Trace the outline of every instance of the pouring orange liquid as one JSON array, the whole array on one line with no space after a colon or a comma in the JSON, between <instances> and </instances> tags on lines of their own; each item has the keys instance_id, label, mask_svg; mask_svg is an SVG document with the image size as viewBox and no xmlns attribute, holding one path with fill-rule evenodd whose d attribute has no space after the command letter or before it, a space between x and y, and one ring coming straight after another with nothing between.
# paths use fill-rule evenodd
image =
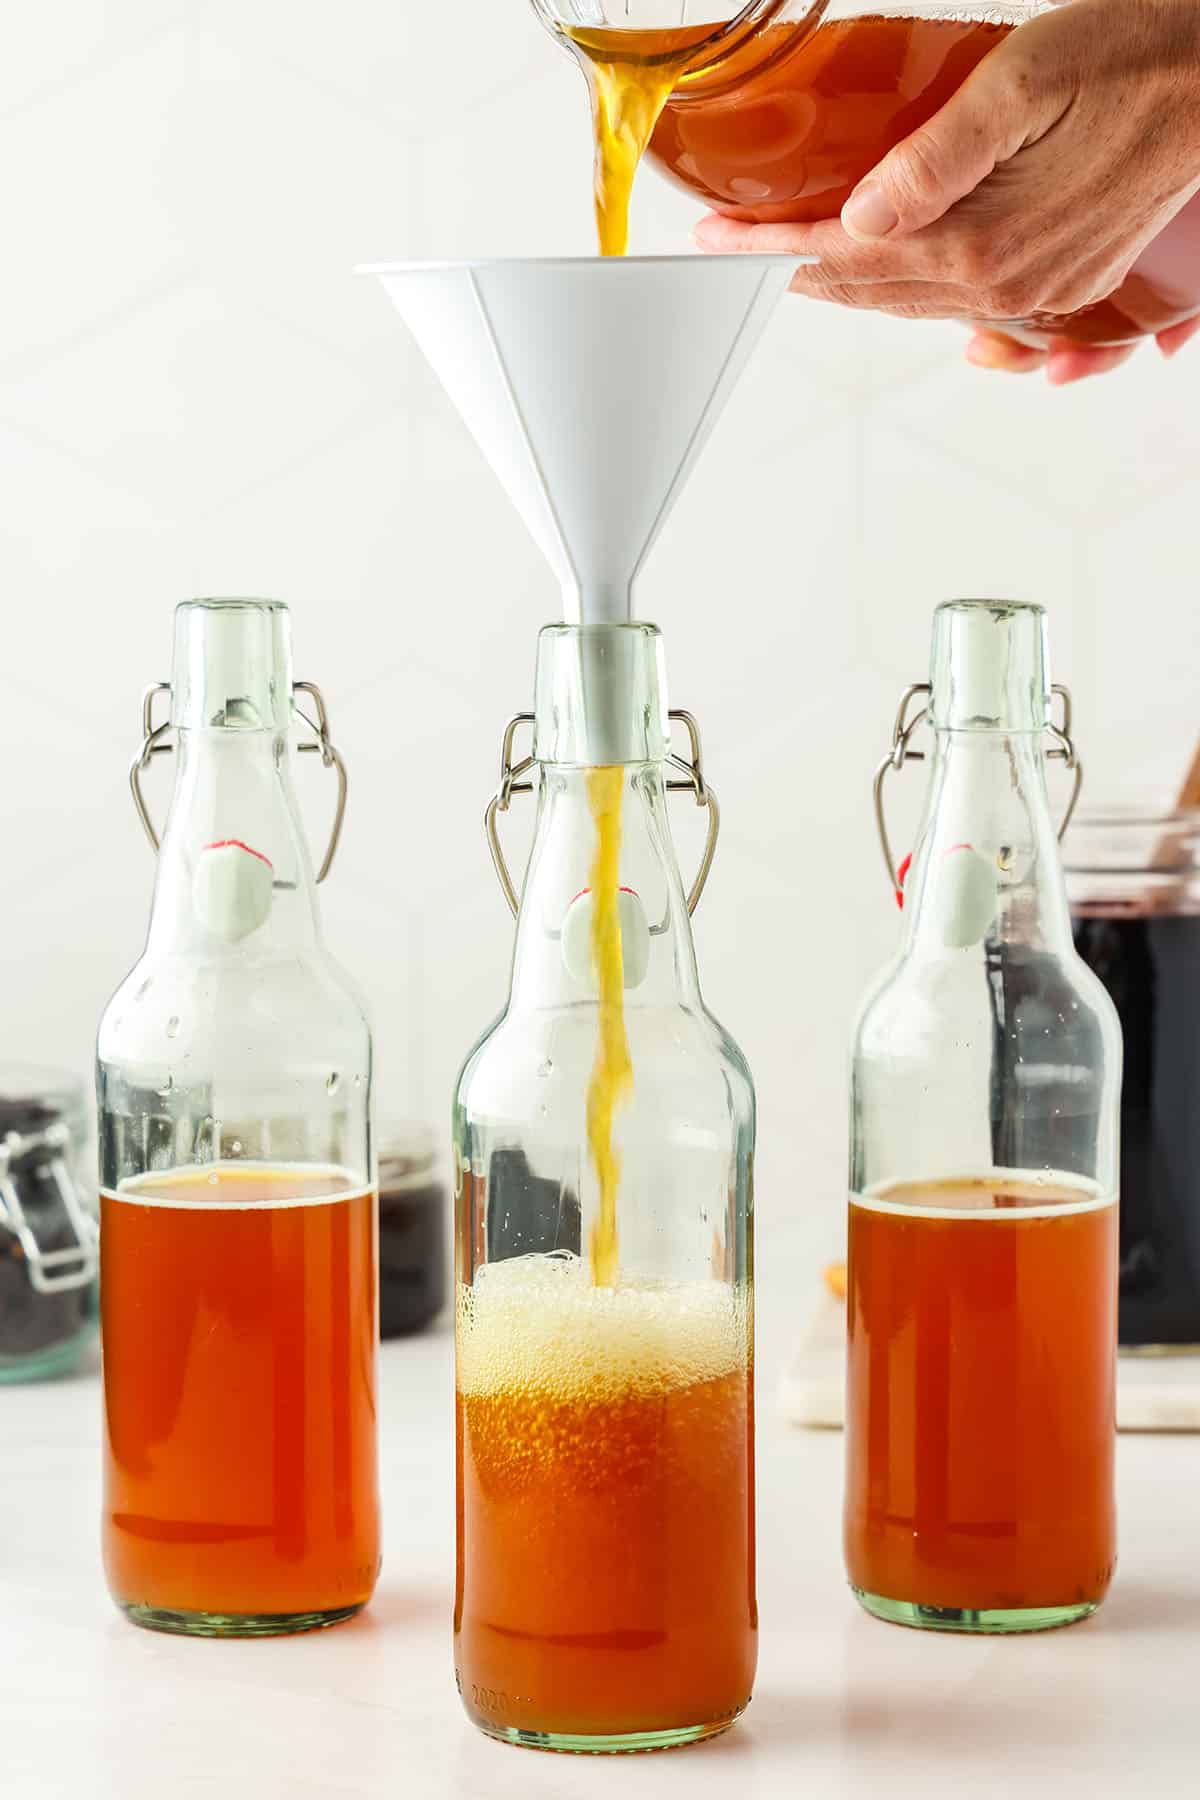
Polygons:
<instances>
[{"instance_id":1,"label":"pouring orange liquid","mask_svg":"<svg viewBox=\"0 0 1200 1800\"><path fill-rule=\"evenodd\" d=\"M629 30L570 28L563 34L576 53L590 86L595 140L594 179L595 214L601 256L624 255L628 248L630 198L635 175L665 103L691 60L697 44L713 35L711 25L650 30Z\"/></svg>"},{"instance_id":2,"label":"pouring orange liquid","mask_svg":"<svg viewBox=\"0 0 1200 1800\"><path fill-rule=\"evenodd\" d=\"M1013 27L984 19L865 14L822 23L819 3L803 19L763 26L724 55L730 25L636 31L575 29L566 32L592 87L596 148L596 210L602 255L625 253L630 191L643 152L663 172L727 216L754 222L808 222L835 218L856 185L895 145L932 117ZM1200 312L1200 204L1199 199L1184 209L1146 250L1117 292L1068 316L1041 314L995 327L1036 346L1066 339L1097 346L1132 344Z\"/></svg>"},{"instance_id":3,"label":"pouring orange liquid","mask_svg":"<svg viewBox=\"0 0 1200 1800\"><path fill-rule=\"evenodd\" d=\"M596 1286L615 1287L618 1275L617 1194L621 1160L612 1143L615 1112L632 1085L633 1073L624 1019L624 968L619 906L619 866L624 768L620 765L592 768L587 777L588 800L597 836L590 880L592 898L591 953L598 991L598 1032L596 1056L587 1096L587 1124L589 1148L599 1187L599 1211L590 1235L591 1275Z\"/></svg>"}]
</instances>

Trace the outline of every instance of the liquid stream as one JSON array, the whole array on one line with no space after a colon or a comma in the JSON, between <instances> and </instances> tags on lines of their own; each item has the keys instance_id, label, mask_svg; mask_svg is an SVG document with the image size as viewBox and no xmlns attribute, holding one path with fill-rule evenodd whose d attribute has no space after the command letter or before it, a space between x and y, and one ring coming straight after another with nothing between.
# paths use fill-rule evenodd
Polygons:
<instances>
[{"instance_id":1,"label":"liquid stream","mask_svg":"<svg viewBox=\"0 0 1200 1800\"><path fill-rule=\"evenodd\" d=\"M615 1286L618 1276L617 1197L622 1164L613 1143L614 1120L618 1107L633 1087L633 1072L624 1017L624 968L619 906L619 871L624 770L620 765L590 769L587 779L588 799L595 831L595 850L589 879L593 905L591 920L591 956L598 997L597 1046L586 1106L589 1149L598 1184L598 1212L589 1237L592 1278L597 1286Z\"/></svg>"}]
</instances>

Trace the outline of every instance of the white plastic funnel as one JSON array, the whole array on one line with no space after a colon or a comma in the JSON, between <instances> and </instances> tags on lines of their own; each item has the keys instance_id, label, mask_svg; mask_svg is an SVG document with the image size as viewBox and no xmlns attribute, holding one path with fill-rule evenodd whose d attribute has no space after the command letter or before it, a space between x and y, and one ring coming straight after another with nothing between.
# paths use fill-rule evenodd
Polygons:
<instances>
[{"instance_id":1,"label":"white plastic funnel","mask_svg":"<svg viewBox=\"0 0 1200 1800\"><path fill-rule=\"evenodd\" d=\"M361 272L378 275L562 583L565 619L588 624L625 621L633 616L631 586L742 368L800 258L776 256L687 257L487 261L477 263L373 265Z\"/></svg>"}]
</instances>

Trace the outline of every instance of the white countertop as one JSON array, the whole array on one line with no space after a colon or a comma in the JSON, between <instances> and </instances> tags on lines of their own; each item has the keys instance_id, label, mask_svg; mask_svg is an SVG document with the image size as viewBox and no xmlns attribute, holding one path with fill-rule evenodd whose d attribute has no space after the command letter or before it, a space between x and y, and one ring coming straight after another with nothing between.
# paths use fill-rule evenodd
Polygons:
<instances>
[{"instance_id":1,"label":"white countertop","mask_svg":"<svg viewBox=\"0 0 1200 1800\"><path fill-rule=\"evenodd\" d=\"M866 1618L844 1588L839 1545L841 1438L780 1425L774 1404L779 1367L760 1368L760 1667L754 1702L742 1723L719 1740L680 1752L619 1759L551 1756L493 1744L468 1725L453 1688L450 1631L454 1531L450 1334L386 1346L382 1358L385 1569L374 1603L358 1620L321 1634L252 1642L188 1641L129 1626L108 1602L98 1559L98 1387L94 1374L50 1385L0 1390L0 1793L8 1800L313 1800L317 1797L469 1796L474 1800L592 1797L861 1796L884 1800L1040 1797L1195 1794L1200 1764L1200 1437L1126 1437L1120 1441L1121 1569L1109 1603L1091 1622L1049 1635L983 1641L905 1631Z\"/></svg>"}]
</instances>

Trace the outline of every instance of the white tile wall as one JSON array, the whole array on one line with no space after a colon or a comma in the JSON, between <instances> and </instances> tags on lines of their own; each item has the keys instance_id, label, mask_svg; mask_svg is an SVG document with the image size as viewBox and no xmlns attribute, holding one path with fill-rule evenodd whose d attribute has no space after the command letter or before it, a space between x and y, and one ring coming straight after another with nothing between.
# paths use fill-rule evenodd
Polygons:
<instances>
[{"instance_id":1,"label":"white tile wall","mask_svg":"<svg viewBox=\"0 0 1200 1800\"><path fill-rule=\"evenodd\" d=\"M506 715L529 702L535 629L556 610L550 576L378 290L350 274L356 261L393 256L589 250L588 145L583 89L519 0L462 0L455 9L360 0L355 4L60 0L22 10L0 67L0 152L6 172L0 326L0 564L4 653L0 692L5 1054L88 1068L95 1016L141 941L152 869L125 789L142 685L167 669L172 603L197 592L264 592L292 602L299 670L323 683L353 779L345 850L324 901L328 935L372 999L386 1110L444 1119L458 1058L503 999L510 929L478 825ZM674 698L699 713L727 831L697 928L708 997L748 1051L760 1082L762 1266L789 1281L840 1238L844 1040L857 994L892 944L897 921L872 842L868 787L900 686L923 673L931 607L952 593L1016 593L1049 604L1059 675L1074 684L1092 795L1171 788L1197 732L1196 514L1200 496L1200 346L1168 368L1147 350L1130 369L1070 393L969 370L958 329L849 316L792 299L784 306L655 554L645 592L667 637ZM683 250L695 207L647 175L636 201L636 247ZM305 768L315 836L330 798ZM696 820L683 815L681 853L694 854Z\"/></svg>"}]
</instances>

